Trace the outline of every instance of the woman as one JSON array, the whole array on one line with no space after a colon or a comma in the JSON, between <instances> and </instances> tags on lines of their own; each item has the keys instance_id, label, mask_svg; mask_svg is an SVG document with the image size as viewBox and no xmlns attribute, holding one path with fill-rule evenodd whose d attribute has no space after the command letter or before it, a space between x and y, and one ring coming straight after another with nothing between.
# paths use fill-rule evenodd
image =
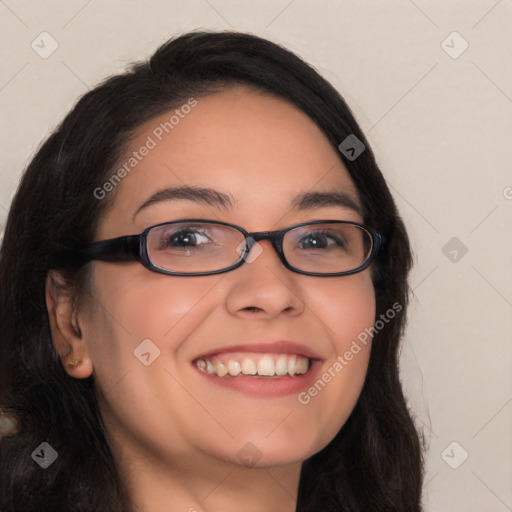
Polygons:
<instances>
[{"instance_id":1,"label":"woman","mask_svg":"<svg viewBox=\"0 0 512 512\"><path fill-rule=\"evenodd\" d=\"M1 439L1 510L190 511L402 511L421 510L422 446L406 405L399 380L397 351L405 323L411 254L405 229L368 144L342 97L321 77L295 55L270 42L244 33L196 33L184 34L161 47L150 60L108 80L84 96L37 153L25 173L11 208L1 252L1 288L2 410L20 418L21 432Z\"/></svg>"}]
</instances>

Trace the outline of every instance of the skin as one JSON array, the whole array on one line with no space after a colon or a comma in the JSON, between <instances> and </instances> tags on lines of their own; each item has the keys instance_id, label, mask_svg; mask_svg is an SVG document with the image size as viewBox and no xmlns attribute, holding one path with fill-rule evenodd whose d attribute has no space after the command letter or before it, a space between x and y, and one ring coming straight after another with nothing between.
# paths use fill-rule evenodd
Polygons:
<instances>
[{"instance_id":1,"label":"skin","mask_svg":"<svg viewBox=\"0 0 512 512\"><path fill-rule=\"evenodd\" d=\"M295 510L301 463L327 445L338 432L355 406L367 371L371 342L365 347L306 405L299 403L296 393L282 397L257 397L208 383L191 362L214 348L261 341L292 340L312 347L322 358L320 375L347 351L358 334L375 323L375 297L369 269L351 276L323 278L301 275L284 268L268 241L261 241L262 252L256 260L224 274L195 277L167 276L149 271L139 263L93 262L89 293L82 295L80 308L73 307L71 294L55 286L58 274L48 279L47 298L54 343L67 372L76 379L94 376L102 414L118 465L138 511L239 511L259 512ZM335 219L362 222L360 214L348 208L330 205L300 211L291 207L294 196L306 192L341 191L359 205L357 191L338 156L312 120L287 101L241 86L198 99L198 104L118 185L113 205L97 229L96 241L140 232L152 224L194 216L237 224L251 232L280 229L306 220ZM211 188L233 197L232 208L179 199L152 204L133 216L139 207L160 189L185 185ZM143 339L150 339L160 349L160 356L146 367L132 353ZM168 113L140 127L132 143L132 151L143 145L156 126L170 117ZM244 463L237 455L250 442L257 448L258 464Z\"/></svg>"}]
</instances>

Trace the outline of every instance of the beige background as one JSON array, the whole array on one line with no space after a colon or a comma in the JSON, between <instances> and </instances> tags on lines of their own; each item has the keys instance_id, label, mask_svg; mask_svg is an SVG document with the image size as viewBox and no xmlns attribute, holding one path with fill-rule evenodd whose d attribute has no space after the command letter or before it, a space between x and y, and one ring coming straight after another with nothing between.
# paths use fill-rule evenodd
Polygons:
<instances>
[{"instance_id":1,"label":"beige background","mask_svg":"<svg viewBox=\"0 0 512 512\"><path fill-rule=\"evenodd\" d=\"M512 342L512 235L512 143L512 2L508 0L435 1L263 0L248 2L229 0L155 1L88 0L58 1L0 0L1 34L0 106L1 120L0 224L2 229L20 173L40 143L82 94L104 77L123 69L128 62L146 57L170 36L196 28L233 29L251 32L280 42L312 63L344 95L369 138L408 227L417 259L410 281L414 290L409 325L402 353L402 374L411 409L430 442L424 491L426 512L504 512L512 510ZM45 30L57 41L58 49L45 60L30 47ZM452 58L464 48L464 39L470 46L459 57ZM463 38L447 37L456 30ZM49 39L45 39L45 49L51 48ZM455 244L444 247L455 236Z\"/></svg>"}]
</instances>

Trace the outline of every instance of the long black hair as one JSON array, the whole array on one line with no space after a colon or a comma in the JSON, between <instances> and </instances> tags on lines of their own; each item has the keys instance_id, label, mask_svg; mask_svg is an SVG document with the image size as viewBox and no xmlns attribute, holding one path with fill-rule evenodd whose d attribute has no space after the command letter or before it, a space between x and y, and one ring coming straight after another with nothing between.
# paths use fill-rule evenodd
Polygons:
<instances>
[{"instance_id":1,"label":"long black hair","mask_svg":"<svg viewBox=\"0 0 512 512\"><path fill-rule=\"evenodd\" d=\"M327 447L303 463L296 511L305 512L376 511L403 512L420 511L423 474L423 442L414 425L399 380L398 350L405 323L409 291L407 281L412 259L406 231L372 151L348 106L338 92L310 66L283 47L253 35L234 32L191 32L168 41L146 62L136 64L124 73L111 78L83 96L52 135L42 145L24 173L10 210L0 255L0 408L18 416L23 427L18 435L3 438L0 444L0 509L5 512L66 511L128 512L129 505L108 444L95 397L94 377L80 380L67 376L52 343L45 301L45 283L49 270L57 267L62 247L84 246L91 242L102 217L116 193L98 201L93 192L111 176L136 128L150 119L195 98L242 83L286 99L307 114L318 125L337 152L356 187L363 207L365 223L384 235L387 243L373 264L372 277L376 293L376 318L393 308L395 317L375 334L365 383L352 415ZM58 454L57 460L43 471L30 456L41 442L48 442ZM367 147L356 160L345 158L337 147L350 135L355 135ZM88 265L76 272L63 272L64 278L80 292L88 273Z\"/></svg>"}]
</instances>

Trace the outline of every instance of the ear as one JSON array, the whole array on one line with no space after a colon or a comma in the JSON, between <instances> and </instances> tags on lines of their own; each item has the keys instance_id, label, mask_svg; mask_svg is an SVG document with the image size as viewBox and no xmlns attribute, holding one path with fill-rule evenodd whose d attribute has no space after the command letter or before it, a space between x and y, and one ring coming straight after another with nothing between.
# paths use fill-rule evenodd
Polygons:
<instances>
[{"instance_id":1,"label":"ear","mask_svg":"<svg viewBox=\"0 0 512 512\"><path fill-rule=\"evenodd\" d=\"M90 377L93 371L92 361L87 347L82 337L79 316L74 298L74 292L61 274L54 270L50 270L47 276L46 285L46 301L53 344L60 358L66 372L71 376L78 379Z\"/></svg>"}]
</instances>

